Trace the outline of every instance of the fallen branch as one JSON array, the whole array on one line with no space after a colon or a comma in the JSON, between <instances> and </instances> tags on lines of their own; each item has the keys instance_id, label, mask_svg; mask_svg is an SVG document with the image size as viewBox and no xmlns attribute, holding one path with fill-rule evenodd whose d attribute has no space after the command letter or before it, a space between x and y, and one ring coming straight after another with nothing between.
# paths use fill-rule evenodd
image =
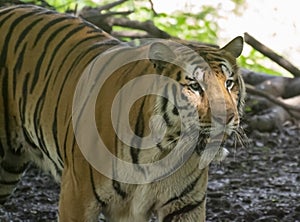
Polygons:
<instances>
[{"instance_id":1,"label":"fallen branch","mask_svg":"<svg viewBox=\"0 0 300 222\"><path fill-rule=\"evenodd\" d=\"M290 78L279 76L274 76L261 73L258 73L250 70L242 69L241 68L241 72L245 83L255 86L257 90L258 89L265 92L270 94L276 97L281 97L285 99L300 95L300 77Z\"/></svg>"},{"instance_id":2,"label":"fallen branch","mask_svg":"<svg viewBox=\"0 0 300 222\"><path fill-rule=\"evenodd\" d=\"M246 84L246 88L247 92L251 94L251 95L255 95L263 97L267 99L273 103L284 108L291 116L295 116L294 111L296 112L300 112L300 107L298 106L294 106L287 104L273 96L263 91L256 89L255 87L248 84Z\"/></svg>"},{"instance_id":3,"label":"fallen branch","mask_svg":"<svg viewBox=\"0 0 300 222\"><path fill-rule=\"evenodd\" d=\"M271 80L277 78L277 76L275 76L267 74L254 72L254 71L242 68L240 69L242 74L242 75L245 82L251 85L256 85L261 83L267 80Z\"/></svg>"},{"instance_id":4,"label":"fallen branch","mask_svg":"<svg viewBox=\"0 0 300 222\"><path fill-rule=\"evenodd\" d=\"M260 52L264 55L271 59L278 64L287 70L296 77L300 77L300 71L298 68L288 61L281 56L277 54L272 50L266 46L261 43L253 37L247 33L244 33L245 42L247 43Z\"/></svg>"}]
</instances>

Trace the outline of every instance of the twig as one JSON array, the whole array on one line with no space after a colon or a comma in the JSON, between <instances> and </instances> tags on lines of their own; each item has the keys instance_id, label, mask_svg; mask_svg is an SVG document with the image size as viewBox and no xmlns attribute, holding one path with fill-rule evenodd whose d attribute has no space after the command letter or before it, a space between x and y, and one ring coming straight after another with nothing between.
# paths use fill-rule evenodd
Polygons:
<instances>
[{"instance_id":1,"label":"twig","mask_svg":"<svg viewBox=\"0 0 300 222\"><path fill-rule=\"evenodd\" d=\"M288 61L281 56L277 54L272 50L266 46L261 43L253 37L247 33L244 33L245 42L247 43L260 52L271 59L278 64L287 70L292 74L297 77L300 77L300 71L298 68Z\"/></svg>"},{"instance_id":2,"label":"twig","mask_svg":"<svg viewBox=\"0 0 300 222\"><path fill-rule=\"evenodd\" d=\"M151 9L155 17L156 16L159 14L155 11L154 6L154 5L152 1L153 0L149 0L150 6L151 4Z\"/></svg>"},{"instance_id":3,"label":"twig","mask_svg":"<svg viewBox=\"0 0 300 222\"><path fill-rule=\"evenodd\" d=\"M149 20L144 22L134 21L127 18L122 17L122 18L111 17L110 19L109 17L109 23L113 25L125 27L142 30L148 32L149 34L158 38L162 38L167 39L171 37L169 34L161 30L154 25L152 21Z\"/></svg>"},{"instance_id":4,"label":"twig","mask_svg":"<svg viewBox=\"0 0 300 222\"><path fill-rule=\"evenodd\" d=\"M120 1L113 2L102 6L96 8L100 11L107 10L108 10L127 1L129 0L118 0Z\"/></svg>"}]
</instances>

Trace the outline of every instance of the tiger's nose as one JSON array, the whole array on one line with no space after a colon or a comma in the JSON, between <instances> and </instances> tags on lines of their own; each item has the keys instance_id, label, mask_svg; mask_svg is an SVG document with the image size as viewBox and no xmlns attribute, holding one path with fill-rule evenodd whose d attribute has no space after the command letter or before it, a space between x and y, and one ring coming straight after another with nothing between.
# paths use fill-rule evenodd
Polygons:
<instances>
[{"instance_id":1,"label":"tiger's nose","mask_svg":"<svg viewBox=\"0 0 300 222\"><path fill-rule=\"evenodd\" d=\"M219 113L213 116L213 119L219 124L227 124L234 120L235 115L233 111L228 111L225 113Z\"/></svg>"}]
</instances>

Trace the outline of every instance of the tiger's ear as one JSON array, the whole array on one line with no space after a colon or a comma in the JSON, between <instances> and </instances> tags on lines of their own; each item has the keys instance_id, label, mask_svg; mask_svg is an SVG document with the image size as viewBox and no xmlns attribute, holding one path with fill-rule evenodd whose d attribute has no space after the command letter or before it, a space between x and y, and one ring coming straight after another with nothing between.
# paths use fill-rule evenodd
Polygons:
<instances>
[{"instance_id":1,"label":"tiger's ear","mask_svg":"<svg viewBox=\"0 0 300 222\"><path fill-rule=\"evenodd\" d=\"M149 51L148 55L150 60L156 67L160 67L160 68L164 67L167 62L167 61L171 61L176 59L176 56L172 50L169 46L163 43L159 42L155 42L150 45Z\"/></svg>"},{"instance_id":2,"label":"tiger's ear","mask_svg":"<svg viewBox=\"0 0 300 222\"><path fill-rule=\"evenodd\" d=\"M240 56L242 52L243 48L243 38L240 36L239 36L235 38L228 43L222 48L220 50L222 51L223 50L228 52L232 54L231 55L235 57L236 58Z\"/></svg>"}]
</instances>

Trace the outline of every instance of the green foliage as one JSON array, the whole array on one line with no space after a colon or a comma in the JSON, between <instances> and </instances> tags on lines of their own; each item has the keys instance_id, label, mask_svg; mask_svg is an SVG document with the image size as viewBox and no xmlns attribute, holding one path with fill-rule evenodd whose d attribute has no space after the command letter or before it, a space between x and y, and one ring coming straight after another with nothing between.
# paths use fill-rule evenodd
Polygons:
<instances>
[{"instance_id":1,"label":"green foliage","mask_svg":"<svg viewBox=\"0 0 300 222\"><path fill-rule=\"evenodd\" d=\"M206 6L202 6L202 10L197 14L186 13L182 11L178 11L171 14L167 14L163 13L155 14L150 5L149 0L130 0L132 1L127 1L122 4L117 6L112 9L114 11L135 11L128 16L132 20L144 21L149 20L153 21L156 26L173 36L179 37L181 39L212 43L213 44L217 42L219 27L217 23L218 14L217 9ZM263 65L268 59L254 49L249 52L249 54L240 56L238 60L240 66L257 72L266 73L274 75L282 75L278 72L274 71L274 70ZM63 12L70 10L80 9L85 6L97 7L100 3L96 4L93 0L22 0L25 2L30 2L34 4L41 5L45 2L54 7L57 11ZM237 8L243 6L246 0L232 0L235 4ZM113 2L110 0L101 0L101 6ZM114 30L126 30L126 28L120 27L114 27ZM238 13L237 11L232 13Z\"/></svg>"},{"instance_id":2,"label":"green foliage","mask_svg":"<svg viewBox=\"0 0 300 222\"><path fill-rule=\"evenodd\" d=\"M269 58L267 58L259 52L254 49L253 48L247 56L243 55L239 57L238 61L241 67L251 70L255 72L263 73L280 76L282 75L281 73L274 70L263 65L268 59Z\"/></svg>"},{"instance_id":3,"label":"green foliage","mask_svg":"<svg viewBox=\"0 0 300 222\"><path fill-rule=\"evenodd\" d=\"M135 5L135 12L129 16L132 19L142 21L148 20L152 20L157 27L163 30L173 36L188 40L194 40L212 43L215 43L217 39L218 26L216 22L211 19L217 13L216 10L210 7L204 7L202 11L198 14L187 13L180 11L175 12L172 14L167 14L163 13L155 14L148 5L139 3ZM147 3L147 0L142 2Z\"/></svg>"},{"instance_id":4,"label":"green foliage","mask_svg":"<svg viewBox=\"0 0 300 222\"><path fill-rule=\"evenodd\" d=\"M50 6L54 7L57 11L61 12L65 12L70 10L72 11L76 9L77 8L81 8L85 6L97 6L97 4L91 0L22 0L22 2L29 3L37 5L46 6L47 3L49 7Z\"/></svg>"},{"instance_id":5,"label":"green foliage","mask_svg":"<svg viewBox=\"0 0 300 222\"><path fill-rule=\"evenodd\" d=\"M207 9L198 15L191 14L178 11L171 15L162 14L158 14L153 20L156 26L170 34L177 37L188 40L194 40L212 43L216 43L217 37L218 25L214 21L207 19L208 15L215 13L214 9L210 8L205 8Z\"/></svg>"}]
</instances>

